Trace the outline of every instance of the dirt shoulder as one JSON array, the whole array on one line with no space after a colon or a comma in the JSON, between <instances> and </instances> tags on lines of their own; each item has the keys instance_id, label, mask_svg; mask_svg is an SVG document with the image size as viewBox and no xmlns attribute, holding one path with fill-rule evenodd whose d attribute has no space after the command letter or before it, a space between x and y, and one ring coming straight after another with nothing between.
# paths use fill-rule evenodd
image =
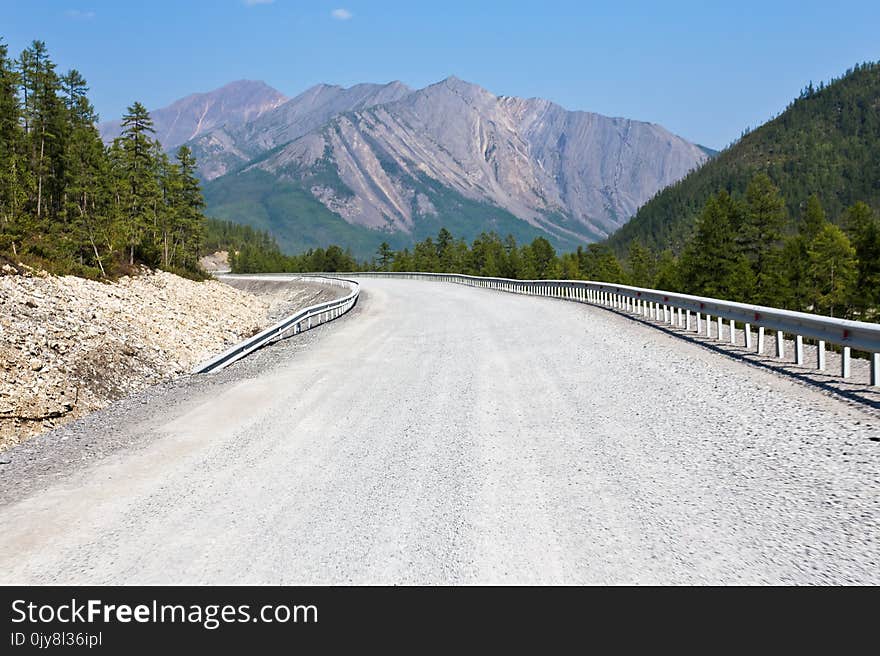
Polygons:
<instances>
[{"instance_id":1,"label":"dirt shoulder","mask_svg":"<svg viewBox=\"0 0 880 656\"><path fill-rule=\"evenodd\" d=\"M196 282L163 272L146 272L140 276L124 278L115 283L103 283L70 276L26 275L0 275L0 451L99 409L150 386L190 372L197 363L251 335L295 308L335 297L335 290L312 284L281 284L267 289L241 290L216 280Z\"/></svg>"}]
</instances>

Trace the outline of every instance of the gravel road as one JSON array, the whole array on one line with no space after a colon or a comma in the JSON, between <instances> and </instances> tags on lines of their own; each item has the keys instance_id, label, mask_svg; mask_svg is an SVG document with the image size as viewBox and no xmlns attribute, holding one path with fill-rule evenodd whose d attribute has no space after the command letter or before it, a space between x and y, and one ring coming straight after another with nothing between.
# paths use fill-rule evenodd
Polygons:
<instances>
[{"instance_id":1,"label":"gravel road","mask_svg":"<svg viewBox=\"0 0 880 656\"><path fill-rule=\"evenodd\" d=\"M880 421L873 410L596 307L421 281L369 279L358 307L342 319L267 349L215 376L195 377L122 404L47 437L100 451L105 440L118 446L78 467L71 457L62 473L49 452L24 457L12 450L1 469L5 503L0 509L0 583L246 584L425 583L880 583ZM34 480L34 462L48 473Z\"/></svg>"}]
</instances>

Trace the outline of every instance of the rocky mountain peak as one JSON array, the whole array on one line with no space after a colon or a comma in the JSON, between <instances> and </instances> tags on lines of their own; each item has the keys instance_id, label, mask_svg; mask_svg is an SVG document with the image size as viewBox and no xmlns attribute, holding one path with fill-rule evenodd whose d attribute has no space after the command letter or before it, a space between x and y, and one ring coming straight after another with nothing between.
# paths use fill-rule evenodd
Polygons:
<instances>
[{"instance_id":1,"label":"rocky mountain peak","mask_svg":"<svg viewBox=\"0 0 880 656\"><path fill-rule=\"evenodd\" d=\"M262 81L248 80L238 80L208 92L191 94L166 107L151 111L155 129L155 136L166 149L172 149L219 127L240 125L258 118L265 113L285 103L288 99L283 94ZM116 120L98 126L105 143L111 141L121 133L121 122Z\"/></svg>"}]
</instances>

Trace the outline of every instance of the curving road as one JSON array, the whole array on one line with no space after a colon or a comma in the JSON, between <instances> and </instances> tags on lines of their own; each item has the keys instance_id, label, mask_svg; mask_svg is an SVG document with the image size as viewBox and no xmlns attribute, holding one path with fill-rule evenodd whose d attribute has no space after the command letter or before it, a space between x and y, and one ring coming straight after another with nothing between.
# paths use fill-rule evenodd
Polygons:
<instances>
[{"instance_id":1,"label":"curving road","mask_svg":"<svg viewBox=\"0 0 880 656\"><path fill-rule=\"evenodd\" d=\"M874 415L793 381L598 308L548 299L530 298L440 283L364 279L362 302L347 317L317 330L306 347L280 344L260 352L261 373L237 377L235 368L172 392L187 398L134 413L121 430L139 431L150 438L73 471L0 508L0 582L5 583L704 583L880 583L880 423Z\"/></svg>"}]
</instances>

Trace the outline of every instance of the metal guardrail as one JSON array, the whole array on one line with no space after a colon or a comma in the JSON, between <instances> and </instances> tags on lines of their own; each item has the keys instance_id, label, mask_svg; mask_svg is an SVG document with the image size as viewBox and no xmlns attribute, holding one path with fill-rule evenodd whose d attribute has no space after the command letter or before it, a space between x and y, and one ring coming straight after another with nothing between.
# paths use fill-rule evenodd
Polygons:
<instances>
[{"instance_id":1,"label":"metal guardrail","mask_svg":"<svg viewBox=\"0 0 880 656\"><path fill-rule=\"evenodd\" d=\"M236 275L233 279L253 279L267 281L277 281L316 280L321 283L348 288L351 292L344 297L305 308L210 359L200 364L193 370L194 374L218 371L274 340L283 338L285 333L296 334L336 318L348 312L357 302L360 290L357 282L348 279L325 276L279 275Z\"/></svg>"},{"instance_id":2,"label":"metal guardrail","mask_svg":"<svg viewBox=\"0 0 880 656\"><path fill-rule=\"evenodd\" d=\"M746 349L755 349L758 354L765 352L765 330L775 331L775 356L784 357L785 346L784 333L795 336L795 363L804 365L804 337L817 340L816 368L826 370L826 343L841 345L841 377L848 378L851 373L851 349L870 352L872 386L880 385L880 324L839 319L806 313L650 289L588 281L556 280L520 280L471 276L459 274L407 272L403 273L381 272L346 273L352 277L386 277L442 281L515 293L559 298L609 307L672 325L710 337L722 338L726 320L730 344L738 344L738 325L742 330L742 342ZM753 339L753 327L757 329Z\"/></svg>"}]
</instances>

